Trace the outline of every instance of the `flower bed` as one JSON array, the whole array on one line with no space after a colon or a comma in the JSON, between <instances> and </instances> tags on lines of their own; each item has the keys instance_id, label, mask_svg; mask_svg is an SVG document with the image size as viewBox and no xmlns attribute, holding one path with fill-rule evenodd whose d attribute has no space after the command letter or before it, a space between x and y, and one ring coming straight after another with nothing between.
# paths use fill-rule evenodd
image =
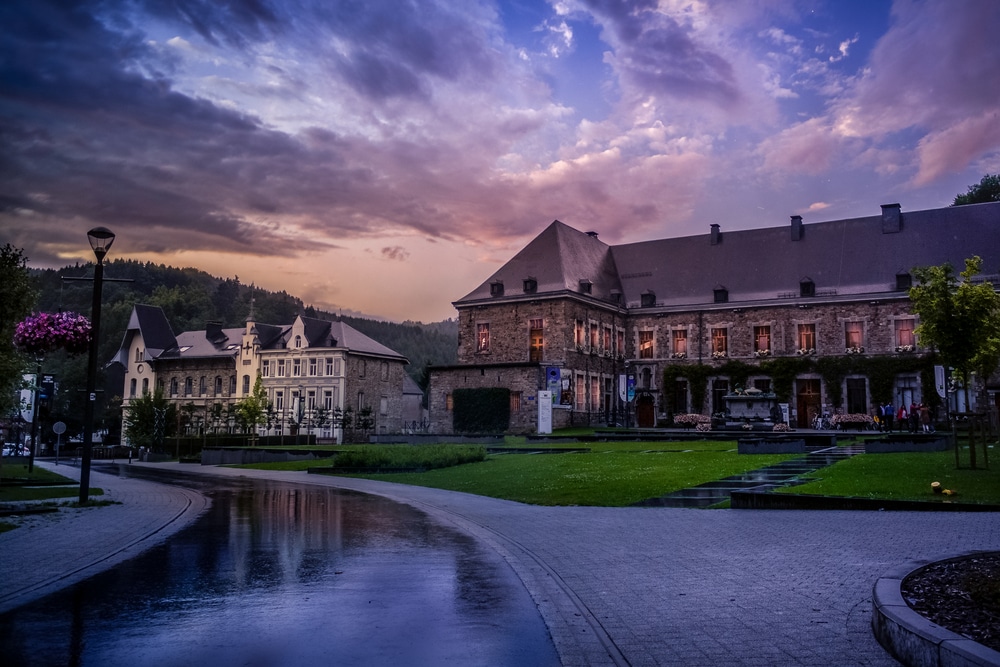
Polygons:
<instances>
[{"instance_id":1,"label":"flower bed","mask_svg":"<svg viewBox=\"0 0 1000 667\"><path fill-rule=\"evenodd\" d=\"M14 336L14 342L17 347L30 354L43 354L62 349L71 354L81 354L87 352L90 344L92 329L90 321L84 316L69 312L40 313L29 316L17 325Z\"/></svg>"},{"instance_id":2,"label":"flower bed","mask_svg":"<svg viewBox=\"0 0 1000 667\"><path fill-rule=\"evenodd\" d=\"M857 413L851 413L849 414L843 414L833 415L830 420L831 424L834 428L846 429L853 428L860 430L874 427L874 419L869 415Z\"/></svg>"}]
</instances>

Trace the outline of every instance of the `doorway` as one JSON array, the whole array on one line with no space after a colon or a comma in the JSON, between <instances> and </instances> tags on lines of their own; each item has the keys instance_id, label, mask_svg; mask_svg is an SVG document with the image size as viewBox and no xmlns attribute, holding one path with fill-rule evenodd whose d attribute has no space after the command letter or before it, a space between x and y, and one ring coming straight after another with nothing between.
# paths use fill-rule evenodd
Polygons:
<instances>
[{"instance_id":1,"label":"doorway","mask_svg":"<svg viewBox=\"0 0 1000 667\"><path fill-rule=\"evenodd\" d=\"M638 396L636 402L636 420L638 428L651 428L655 426L655 401L651 394L645 393Z\"/></svg>"},{"instance_id":2,"label":"doorway","mask_svg":"<svg viewBox=\"0 0 1000 667\"><path fill-rule=\"evenodd\" d=\"M814 420L820 411L821 405L821 381L818 379L805 379L803 380L797 380L798 391L796 396L797 410L797 428L811 428Z\"/></svg>"}]
</instances>

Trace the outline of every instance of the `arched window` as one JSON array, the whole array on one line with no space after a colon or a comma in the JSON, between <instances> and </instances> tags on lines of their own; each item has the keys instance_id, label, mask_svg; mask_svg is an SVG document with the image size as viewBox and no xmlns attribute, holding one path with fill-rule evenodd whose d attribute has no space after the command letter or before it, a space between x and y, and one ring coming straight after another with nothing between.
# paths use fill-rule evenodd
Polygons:
<instances>
[{"instance_id":1,"label":"arched window","mask_svg":"<svg viewBox=\"0 0 1000 667\"><path fill-rule=\"evenodd\" d=\"M193 380L190 376L185 378L184 385L184 395L189 396L193 393Z\"/></svg>"},{"instance_id":2,"label":"arched window","mask_svg":"<svg viewBox=\"0 0 1000 667\"><path fill-rule=\"evenodd\" d=\"M142 395L147 395L149 392L149 380L148 378L144 378L142 382Z\"/></svg>"},{"instance_id":3,"label":"arched window","mask_svg":"<svg viewBox=\"0 0 1000 667\"><path fill-rule=\"evenodd\" d=\"M223 381L221 376L216 376L215 379L215 384L214 382L215 387L214 392L215 396L221 396L223 391Z\"/></svg>"},{"instance_id":4,"label":"arched window","mask_svg":"<svg viewBox=\"0 0 1000 667\"><path fill-rule=\"evenodd\" d=\"M301 346L301 337L300 335L296 335L294 339L294 347L296 348L300 348Z\"/></svg>"},{"instance_id":5,"label":"arched window","mask_svg":"<svg viewBox=\"0 0 1000 667\"><path fill-rule=\"evenodd\" d=\"M130 380L130 386L129 397L135 397L137 388L137 380L134 378Z\"/></svg>"},{"instance_id":6,"label":"arched window","mask_svg":"<svg viewBox=\"0 0 1000 667\"><path fill-rule=\"evenodd\" d=\"M247 396L250 392L250 375L243 375L243 394Z\"/></svg>"},{"instance_id":7,"label":"arched window","mask_svg":"<svg viewBox=\"0 0 1000 667\"><path fill-rule=\"evenodd\" d=\"M231 396L236 394L237 379L235 375L230 377L230 382L229 393Z\"/></svg>"}]
</instances>

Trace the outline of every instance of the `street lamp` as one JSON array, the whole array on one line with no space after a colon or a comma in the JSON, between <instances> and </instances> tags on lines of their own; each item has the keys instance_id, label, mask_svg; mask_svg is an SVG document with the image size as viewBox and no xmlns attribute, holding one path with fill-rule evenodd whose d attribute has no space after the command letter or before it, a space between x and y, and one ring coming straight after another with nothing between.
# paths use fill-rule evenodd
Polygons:
<instances>
[{"instance_id":1,"label":"street lamp","mask_svg":"<svg viewBox=\"0 0 1000 667\"><path fill-rule=\"evenodd\" d=\"M81 462L79 504L86 504L89 500L89 483L92 447L94 414L96 398L97 358L98 357L102 291L103 281L103 261L115 238L115 234L104 227L95 227L87 233L88 240L96 258L94 278L91 318L92 334L89 349L84 418L83 447Z\"/></svg>"}]
</instances>

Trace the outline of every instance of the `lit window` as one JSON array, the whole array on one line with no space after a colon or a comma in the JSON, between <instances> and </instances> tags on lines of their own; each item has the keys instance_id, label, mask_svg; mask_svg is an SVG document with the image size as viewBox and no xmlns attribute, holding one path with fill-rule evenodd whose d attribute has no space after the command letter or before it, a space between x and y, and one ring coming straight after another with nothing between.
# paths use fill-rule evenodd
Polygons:
<instances>
[{"instance_id":1,"label":"lit window","mask_svg":"<svg viewBox=\"0 0 1000 667\"><path fill-rule=\"evenodd\" d=\"M585 342L585 326L583 320L575 320L574 338L575 344L578 349L582 349Z\"/></svg>"},{"instance_id":2,"label":"lit window","mask_svg":"<svg viewBox=\"0 0 1000 667\"><path fill-rule=\"evenodd\" d=\"M816 345L816 325L811 323L809 324L798 324L798 349L803 352L815 351Z\"/></svg>"},{"instance_id":3,"label":"lit window","mask_svg":"<svg viewBox=\"0 0 1000 667\"><path fill-rule=\"evenodd\" d=\"M769 325L754 326L754 352L760 355L771 354L771 329Z\"/></svg>"},{"instance_id":4,"label":"lit window","mask_svg":"<svg viewBox=\"0 0 1000 667\"><path fill-rule=\"evenodd\" d=\"M712 340L712 354L716 357L724 357L728 355L728 329L719 327L721 328L712 328L711 332Z\"/></svg>"},{"instance_id":5,"label":"lit window","mask_svg":"<svg viewBox=\"0 0 1000 667\"><path fill-rule=\"evenodd\" d=\"M914 324L914 319L897 319L894 323L896 347L901 349L897 351L910 351L915 347Z\"/></svg>"},{"instance_id":6,"label":"lit window","mask_svg":"<svg viewBox=\"0 0 1000 667\"><path fill-rule=\"evenodd\" d=\"M858 321L845 323L845 346L848 350L855 351L860 351L863 346L863 323Z\"/></svg>"},{"instance_id":7,"label":"lit window","mask_svg":"<svg viewBox=\"0 0 1000 667\"><path fill-rule=\"evenodd\" d=\"M653 332L649 330L639 331L639 358L646 359L653 359Z\"/></svg>"},{"instance_id":8,"label":"lit window","mask_svg":"<svg viewBox=\"0 0 1000 667\"><path fill-rule=\"evenodd\" d=\"M688 332L685 330L674 330L672 333L672 344L673 354L678 358L686 356L687 352L687 336Z\"/></svg>"},{"instance_id":9,"label":"lit window","mask_svg":"<svg viewBox=\"0 0 1000 667\"><path fill-rule=\"evenodd\" d=\"M529 323L529 362L541 362L543 358L544 339L543 332L543 319L531 319Z\"/></svg>"},{"instance_id":10,"label":"lit window","mask_svg":"<svg viewBox=\"0 0 1000 667\"><path fill-rule=\"evenodd\" d=\"M490 351L490 330L489 323L479 323L477 326L477 352L485 353Z\"/></svg>"},{"instance_id":11,"label":"lit window","mask_svg":"<svg viewBox=\"0 0 1000 667\"><path fill-rule=\"evenodd\" d=\"M586 388L583 374L577 374L575 385L575 409L581 411L585 410Z\"/></svg>"},{"instance_id":12,"label":"lit window","mask_svg":"<svg viewBox=\"0 0 1000 667\"><path fill-rule=\"evenodd\" d=\"M598 336L599 332L597 324L591 323L589 330L589 336L590 346L591 350L596 352L598 348Z\"/></svg>"},{"instance_id":13,"label":"lit window","mask_svg":"<svg viewBox=\"0 0 1000 667\"><path fill-rule=\"evenodd\" d=\"M521 409L522 392L518 391L510 391L510 413L518 413Z\"/></svg>"}]
</instances>

